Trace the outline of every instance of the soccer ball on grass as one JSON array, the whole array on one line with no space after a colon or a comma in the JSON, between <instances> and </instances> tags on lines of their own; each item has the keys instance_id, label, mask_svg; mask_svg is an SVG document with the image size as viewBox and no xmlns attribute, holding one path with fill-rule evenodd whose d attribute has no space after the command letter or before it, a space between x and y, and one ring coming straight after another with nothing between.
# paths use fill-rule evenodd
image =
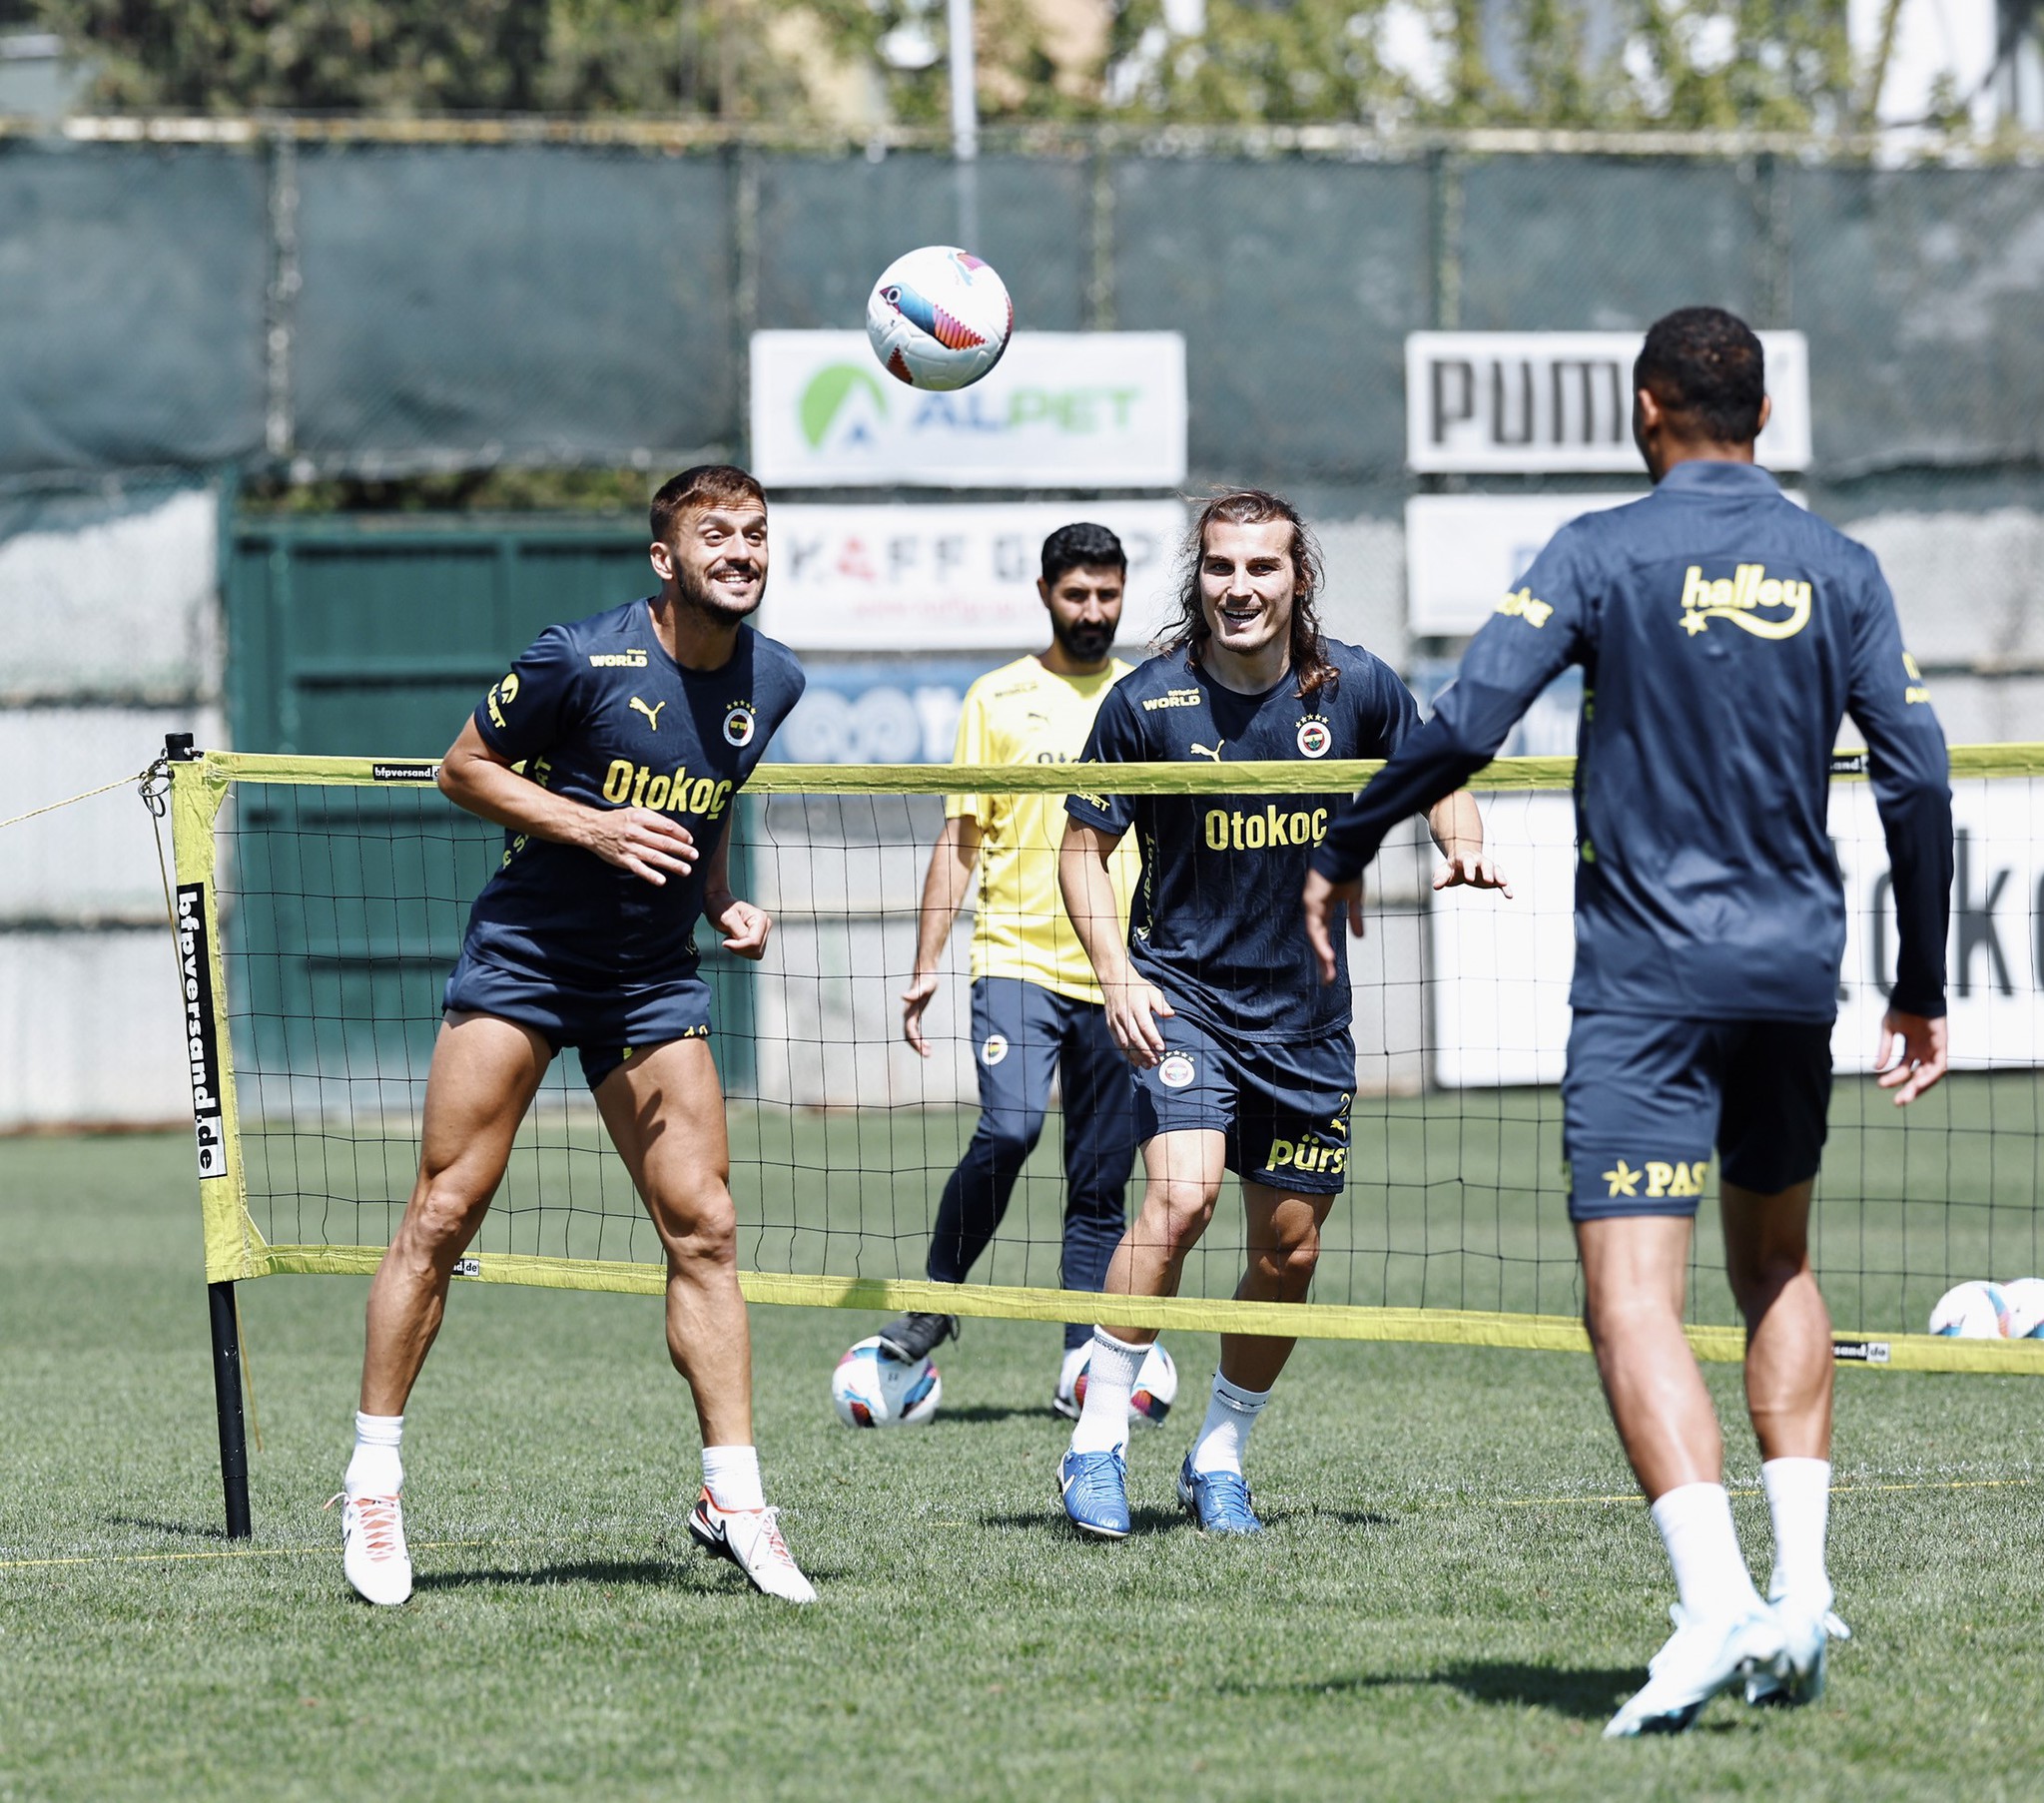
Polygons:
<instances>
[{"instance_id":1,"label":"soccer ball on grass","mask_svg":"<svg viewBox=\"0 0 2044 1803\"><path fill-rule=\"evenodd\" d=\"M1999 1283L1995 1287L2002 1293L2007 1313L2005 1332L2009 1338L2031 1338L2044 1339L2044 1279L2026 1278Z\"/></svg>"},{"instance_id":2,"label":"soccer ball on grass","mask_svg":"<svg viewBox=\"0 0 2044 1803\"><path fill-rule=\"evenodd\" d=\"M1933 1307L1928 1326L1929 1334L1942 1337L1971 1338L1999 1338L2009 1333L2009 1305L2001 1289L1993 1283L1975 1280L1959 1284L1946 1292Z\"/></svg>"},{"instance_id":3,"label":"soccer ball on grass","mask_svg":"<svg viewBox=\"0 0 2044 1803\"><path fill-rule=\"evenodd\" d=\"M1160 1342L1153 1342L1146 1350L1129 1403L1129 1416L1132 1423L1161 1426L1177 1396L1178 1378L1172 1357ZM1087 1382L1087 1362L1081 1364L1073 1383L1073 1402L1082 1408Z\"/></svg>"},{"instance_id":4,"label":"soccer ball on grass","mask_svg":"<svg viewBox=\"0 0 2044 1803\"><path fill-rule=\"evenodd\" d=\"M873 1428L926 1423L936 1415L943 1389L938 1368L929 1358L906 1364L887 1355L878 1336L860 1340L843 1355L832 1376L832 1400L840 1420L850 1427Z\"/></svg>"},{"instance_id":5,"label":"soccer ball on grass","mask_svg":"<svg viewBox=\"0 0 2044 1803\"><path fill-rule=\"evenodd\" d=\"M912 251L889 266L873 290L867 305L867 332L876 356L896 378L919 389L947 391L966 387L991 371L1006 350L1013 330L1014 306L1000 276L982 260L954 247L935 246Z\"/></svg>"}]
</instances>

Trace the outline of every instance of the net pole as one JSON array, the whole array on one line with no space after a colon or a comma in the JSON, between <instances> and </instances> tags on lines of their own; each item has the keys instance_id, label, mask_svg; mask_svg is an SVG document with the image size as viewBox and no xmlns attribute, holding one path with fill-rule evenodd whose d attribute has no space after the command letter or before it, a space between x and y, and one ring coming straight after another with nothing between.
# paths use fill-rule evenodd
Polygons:
<instances>
[{"instance_id":1,"label":"net pole","mask_svg":"<svg viewBox=\"0 0 2044 1803\"><path fill-rule=\"evenodd\" d=\"M242 1350L233 1278L248 1273L243 1190L220 924L213 823L228 785L206 783L202 757L188 733L166 737L165 756L171 772L171 816L177 879L173 922L184 994L186 1037L191 1066L198 1173L205 1230L211 1348L227 1536L232 1540L252 1537Z\"/></svg>"},{"instance_id":2,"label":"net pole","mask_svg":"<svg viewBox=\"0 0 2044 1803\"><path fill-rule=\"evenodd\" d=\"M215 1394L227 1534L230 1540L251 1538L252 1532L247 1442L243 1402L242 1353L238 1328L234 1283L216 1281L208 1286Z\"/></svg>"}]
</instances>

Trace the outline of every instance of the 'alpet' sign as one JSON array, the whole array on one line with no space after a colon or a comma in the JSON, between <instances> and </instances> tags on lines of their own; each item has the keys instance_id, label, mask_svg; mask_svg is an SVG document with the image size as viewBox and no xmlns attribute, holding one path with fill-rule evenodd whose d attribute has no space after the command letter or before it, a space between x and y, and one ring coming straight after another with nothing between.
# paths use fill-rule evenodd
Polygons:
<instances>
[{"instance_id":1,"label":"'alpet' sign","mask_svg":"<svg viewBox=\"0 0 2044 1803\"><path fill-rule=\"evenodd\" d=\"M1018 333L997 368L970 388L948 393L925 392L900 383L876 361L863 331L761 331L751 337L751 468L768 485L853 486L1167 488L1182 484L1186 468L1185 342L1176 332Z\"/></svg>"},{"instance_id":2,"label":"'alpet' sign","mask_svg":"<svg viewBox=\"0 0 2044 1803\"><path fill-rule=\"evenodd\" d=\"M1641 460L1632 439L1633 367L1645 334L1636 331L1476 332L1411 333L1406 340L1408 464L1419 473L1641 473ZM1773 470L1803 470L1811 460L1807 344L1800 331L1760 332L1773 415L1757 443L1758 462Z\"/></svg>"}]
</instances>

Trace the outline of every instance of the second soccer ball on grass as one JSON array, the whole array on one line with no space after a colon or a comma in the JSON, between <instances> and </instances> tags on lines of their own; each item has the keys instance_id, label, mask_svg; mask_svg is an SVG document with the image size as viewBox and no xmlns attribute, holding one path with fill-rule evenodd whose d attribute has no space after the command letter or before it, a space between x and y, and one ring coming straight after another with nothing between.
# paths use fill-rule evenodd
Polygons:
<instances>
[{"instance_id":1,"label":"second soccer ball on grass","mask_svg":"<svg viewBox=\"0 0 2044 1803\"><path fill-rule=\"evenodd\" d=\"M1138 1370L1135 1388L1129 1402L1130 1422L1152 1426L1161 1426L1177 1396L1178 1378L1173 1360L1160 1341L1150 1345ZM1070 1413L1074 1418L1083 1405L1087 1379L1086 1364L1082 1362L1073 1378Z\"/></svg>"},{"instance_id":2,"label":"second soccer ball on grass","mask_svg":"<svg viewBox=\"0 0 2044 1803\"><path fill-rule=\"evenodd\" d=\"M942 1395L941 1375L929 1357L906 1363L888 1356L878 1336L859 1341L842 1356L832 1376L832 1399L840 1420L850 1427L873 1428L926 1423L935 1417Z\"/></svg>"},{"instance_id":3,"label":"second soccer ball on grass","mask_svg":"<svg viewBox=\"0 0 2044 1803\"><path fill-rule=\"evenodd\" d=\"M2009 1304L2001 1289L1989 1281L1969 1281L1955 1286L1939 1298L1931 1313L1927 1330L1934 1336L1954 1338L1999 1338L2009 1334Z\"/></svg>"}]
</instances>

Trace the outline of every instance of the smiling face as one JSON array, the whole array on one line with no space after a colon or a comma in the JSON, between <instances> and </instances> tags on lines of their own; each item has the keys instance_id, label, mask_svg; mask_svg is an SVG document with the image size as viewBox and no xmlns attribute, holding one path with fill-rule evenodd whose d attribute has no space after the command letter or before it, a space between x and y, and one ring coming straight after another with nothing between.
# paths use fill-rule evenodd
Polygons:
<instances>
[{"instance_id":1,"label":"smiling face","mask_svg":"<svg viewBox=\"0 0 2044 1803\"><path fill-rule=\"evenodd\" d=\"M1298 576L1292 553L1294 527L1287 519L1250 523L1211 520L1204 530L1198 576L1200 607L1211 636L1206 647L1254 665L1274 661L1273 681L1287 653Z\"/></svg>"},{"instance_id":2,"label":"smiling face","mask_svg":"<svg viewBox=\"0 0 2044 1803\"><path fill-rule=\"evenodd\" d=\"M767 510L756 502L743 501L688 510L675 520L671 543L654 542L650 556L655 571L682 606L712 624L735 626L758 608L763 597L768 567Z\"/></svg>"}]
</instances>

